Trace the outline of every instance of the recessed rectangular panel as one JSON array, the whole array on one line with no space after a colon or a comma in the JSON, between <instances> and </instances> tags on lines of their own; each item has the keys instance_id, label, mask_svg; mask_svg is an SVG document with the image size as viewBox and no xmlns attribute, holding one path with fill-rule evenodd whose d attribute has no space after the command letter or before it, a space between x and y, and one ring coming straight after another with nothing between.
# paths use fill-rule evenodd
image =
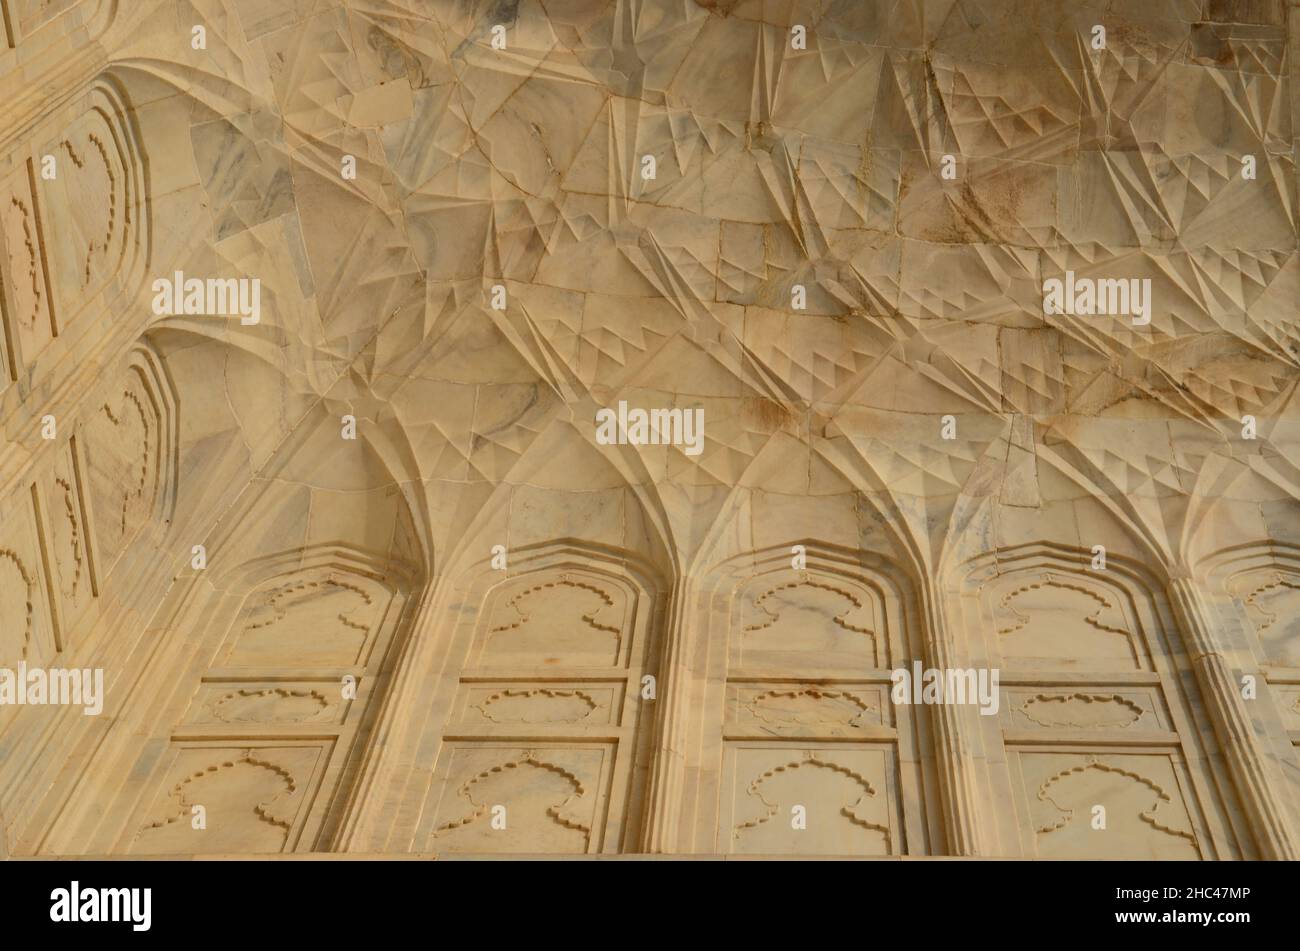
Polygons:
<instances>
[{"instance_id":1,"label":"recessed rectangular panel","mask_svg":"<svg viewBox=\"0 0 1300 951\"><path fill-rule=\"evenodd\" d=\"M322 775L331 743L251 740L234 743L177 742L170 748L157 792L126 848L135 854L281 853L295 850Z\"/></svg>"},{"instance_id":2,"label":"recessed rectangular panel","mask_svg":"<svg viewBox=\"0 0 1300 951\"><path fill-rule=\"evenodd\" d=\"M728 685L726 731L728 736L815 738L861 737L890 729L894 715L887 684L757 683L733 683Z\"/></svg>"},{"instance_id":3,"label":"recessed rectangular panel","mask_svg":"<svg viewBox=\"0 0 1300 951\"><path fill-rule=\"evenodd\" d=\"M281 682L277 681L240 680L221 682L204 681L200 685L182 724L227 729L257 725L303 726L337 725L343 721L350 703L343 695L343 684L337 680Z\"/></svg>"},{"instance_id":4,"label":"recessed rectangular panel","mask_svg":"<svg viewBox=\"0 0 1300 951\"><path fill-rule=\"evenodd\" d=\"M437 781L440 786L435 821L427 847L431 852L567 854L597 853L601 849L614 745L538 744L526 748L485 742L449 743L441 755Z\"/></svg>"},{"instance_id":5,"label":"recessed rectangular panel","mask_svg":"<svg viewBox=\"0 0 1300 951\"><path fill-rule=\"evenodd\" d=\"M15 352L15 362L19 370L32 364L57 335L47 271L46 246L32 185L30 162L21 162L0 184L0 236L4 257L4 309L8 343Z\"/></svg>"},{"instance_id":6,"label":"recessed rectangular panel","mask_svg":"<svg viewBox=\"0 0 1300 951\"><path fill-rule=\"evenodd\" d=\"M536 727L575 730L597 727L617 726L622 706L623 683L578 682L564 683L540 682L507 682L495 684L466 684L461 686L456 721L462 729L494 728L524 730Z\"/></svg>"},{"instance_id":7,"label":"recessed rectangular panel","mask_svg":"<svg viewBox=\"0 0 1300 951\"><path fill-rule=\"evenodd\" d=\"M1108 686L1060 685L1026 686L1018 685L1003 687L1000 714L1005 730L1028 732L1093 732L1120 737L1134 734L1171 732L1172 728L1158 686Z\"/></svg>"},{"instance_id":8,"label":"recessed rectangular panel","mask_svg":"<svg viewBox=\"0 0 1300 951\"><path fill-rule=\"evenodd\" d=\"M892 743L866 747L753 744L728 744L725 753L722 812L717 844L719 852L761 855L813 855L884 856L903 852L897 796L896 754Z\"/></svg>"},{"instance_id":9,"label":"recessed rectangular panel","mask_svg":"<svg viewBox=\"0 0 1300 951\"><path fill-rule=\"evenodd\" d=\"M1019 816L1028 854L1042 858L1103 859L1192 860L1208 857L1201 846L1204 835L1186 798L1191 785L1180 758L1171 751L1047 750L1013 750L1008 751L1019 786Z\"/></svg>"}]
</instances>

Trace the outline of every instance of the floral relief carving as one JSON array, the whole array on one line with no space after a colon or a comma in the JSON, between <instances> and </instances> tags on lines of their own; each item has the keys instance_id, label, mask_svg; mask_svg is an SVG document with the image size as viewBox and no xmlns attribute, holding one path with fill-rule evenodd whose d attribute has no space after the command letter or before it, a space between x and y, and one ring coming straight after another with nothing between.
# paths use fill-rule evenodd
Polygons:
<instances>
[{"instance_id":1,"label":"floral relief carving","mask_svg":"<svg viewBox=\"0 0 1300 951\"><path fill-rule=\"evenodd\" d=\"M764 770L747 784L744 802L758 805L757 813L734 824L731 837L739 843L750 839L759 850L788 851L782 846L792 832L789 811L796 806L804 809L810 829L812 823L840 825L841 849L848 854L889 854L891 847L891 832L887 821L883 821L883 798L874 784L863 774L848 767L820 758L816 752L806 751L802 756ZM803 776L808 773L822 774L817 778Z\"/></svg>"},{"instance_id":2,"label":"floral relief carving","mask_svg":"<svg viewBox=\"0 0 1300 951\"><path fill-rule=\"evenodd\" d=\"M229 848L253 852L276 852L284 850L293 825L299 783L292 772L274 759L252 748L236 752L223 749L221 758L190 772L172 786L154 818L146 821L134 839L134 851L223 851ZM195 806L202 808L203 823L195 824Z\"/></svg>"},{"instance_id":3,"label":"floral relief carving","mask_svg":"<svg viewBox=\"0 0 1300 951\"><path fill-rule=\"evenodd\" d=\"M1044 727L1109 728L1125 728L1138 721L1145 712L1141 706L1118 694L1095 694L1076 692L1058 694L1040 693L1025 700L1019 709L1026 718Z\"/></svg>"},{"instance_id":4,"label":"floral relief carving","mask_svg":"<svg viewBox=\"0 0 1300 951\"><path fill-rule=\"evenodd\" d=\"M589 693L576 689L540 688L507 689L494 692L475 706L485 718L497 723L538 723L559 722L571 724L579 723L600 707Z\"/></svg>"},{"instance_id":5,"label":"floral relief carving","mask_svg":"<svg viewBox=\"0 0 1300 951\"><path fill-rule=\"evenodd\" d=\"M75 495L71 483L61 477L57 477L54 482L60 493L59 514L62 518L62 530L56 534L64 540L64 549L68 555L65 563L70 563L70 573L65 571L65 596L72 601L76 601L85 568L82 547L82 537L80 521Z\"/></svg>"},{"instance_id":6,"label":"floral relief carving","mask_svg":"<svg viewBox=\"0 0 1300 951\"><path fill-rule=\"evenodd\" d=\"M1188 822L1185 810L1164 787L1138 772L1113 765L1090 755L1080 762L1057 771L1038 787L1035 798L1047 807L1048 818L1035 827L1042 855L1097 854L1081 848L1079 844L1096 842L1105 833L1104 852L1113 857L1200 858L1197 839ZM1105 828L1096 826L1097 806L1105 808Z\"/></svg>"},{"instance_id":7,"label":"floral relief carving","mask_svg":"<svg viewBox=\"0 0 1300 951\"><path fill-rule=\"evenodd\" d=\"M346 665L356 663L374 631L378 606L374 595L360 584L330 572L319 576L293 579L255 594L248 604L230 655L230 662L238 665L295 666Z\"/></svg>"},{"instance_id":8,"label":"floral relief carving","mask_svg":"<svg viewBox=\"0 0 1300 951\"><path fill-rule=\"evenodd\" d=\"M996 605L997 633L1002 655L1014 666L1057 666L1102 669L1133 669L1137 663L1133 638L1129 631L1107 617L1123 618L1118 605L1091 586L1073 582L1058 572L1046 571L1033 580L1019 584L1002 594Z\"/></svg>"},{"instance_id":9,"label":"floral relief carving","mask_svg":"<svg viewBox=\"0 0 1300 951\"><path fill-rule=\"evenodd\" d=\"M858 592L846 585L817 579L805 572L794 580L769 586L752 603L750 618L741 631L742 656L747 660L777 653L799 652L823 657L821 663L836 664L840 655L865 655L873 667L877 664L877 636L874 629L872 605Z\"/></svg>"},{"instance_id":10,"label":"floral relief carving","mask_svg":"<svg viewBox=\"0 0 1300 951\"><path fill-rule=\"evenodd\" d=\"M588 793L586 786L573 772L552 763L537 752L532 750L478 772L456 788L456 802L468 802L469 809L440 824L434 832L435 843L443 839L443 847L457 850L567 852L586 852L591 834L591 825L573 812L572 807ZM505 808L504 814L498 813L502 827L491 829L493 806Z\"/></svg>"},{"instance_id":11,"label":"floral relief carving","mask_svg":"<svg viewBox=\"0 0 1300 951\"><path fill-rule=\"evenodd\" d=\"M855 728L865 725L864 715L876 712L873 707L849 691L812 687L787 689L773 689L757 694L746 701L745 706L755 718L770 724L814 726L829 724Z\"/></svg>"},{"instance_id":12,"label":"floral relief carving","mask_svg":"<svg viewBox=\"0 0 1300 951\"><path fill-rule=\"evenodd\" d=\"M623 631L614 594L604 587L573 573L565 572L552 579L532 584L512 594L493 615L484 650L485 655L502 659L539 659L546 663L609 666L616 663L623 643Z\"/></svg>"},{"instance_id":13,"label":"floral relief carving","mask_svg":"<svg viewBox=\"0 0 1300 951\"><path fill-rule=\"evenodd\" d=\"M223 722L299 722L313 719L329 709L330 703L323 694L314 689L264 688L260 689L239 689L224 693L212 703L212 713L214 718Z\"/></svg>"},{"instance_id":14,"label":"floral relief carving","mask_svg":"<svg viewBox=\"0 0 1300 951\"><path fill-rule=\"evenodd\" d=\"M21 630L21 641L17 643L18 660L28 660L32 646L35 620L35 577L16 552L8 548L0 548L0 578L3 578L3 568L8 565L10 577L7 583L0 582L0 594L4 597L6 604L4 615L6 625Z\"/></svg>"}]
</instances>

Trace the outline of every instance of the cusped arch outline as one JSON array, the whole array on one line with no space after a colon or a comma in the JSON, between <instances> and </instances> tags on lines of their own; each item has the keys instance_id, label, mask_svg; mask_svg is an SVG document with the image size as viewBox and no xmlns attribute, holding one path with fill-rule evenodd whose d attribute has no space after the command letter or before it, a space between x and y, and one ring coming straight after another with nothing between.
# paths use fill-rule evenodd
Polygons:
<instances>
[{"instance_id":1,"label":"cusped arch outline","mask_svg":"<svg viewBox=\"0 0 1300 951\"><path fill-rule=\"evenodd\" d=\"M1039 541L989 550L953 566L942 588L951 599L973 598L978 604L982 623L1000 636L1020 630L1029 622L1021 613L1003 603L1017 595L1048 584L1081 593L1098 604L1097 610L1082 620L1101 634L1124 635L1129 641L1139 670L1150 670L1153 656L1175 653L1179 646L1161 639L1176 637L1178 630L1163 598L1164 584L1147 567L1119 554L1108 553L1105 571L1090 570L1093 554L1091 550L1044 541ZM1108 608L1124 620L1122 626L1104 621L1100 616ZM1011 616L1009 625L1003 618Z\"/></svg>"},{"instance_id":2,"label":"cusped arch outline","mask_svg":"<svg viewBox=\"0 0 1300 951\"><path fill-rule=\"evenodd\" d=\"M1059 803L1051 795L1052 788L1070 776L1082 774L1091 770L1118 775L1150 790L1154 798L1150 806L1139 814L1139 819L1157 831L1175 837L1181 837L1200 849L1197 837L1192 829L1179 829L1162 822L1155 817L1161 805L1174 803L1171 794L1154 781L1136 772L1106 763L1094 756L1088 756L1085 761L1059 770L1041 783L1036 793L1036 798L1054 808L1060 815L1045 825L1035 827L1035 835L1046 835L1066 827L1077 811Z\"/></svg>"},{"instance_id":3,"label":"cusped arch outline","mask_svg":"<svg viewBox=\"0 0 1300 951\"><path fill-rule=\"evenodd\" d=\"M878 553L825 544L814 539L804 538L736 554L713 565L704 576L703 593L727 621L728 652L735 657L740 637L772 625L776 620L766 602L775 592L802 586L841 595L847 608L833 619L845 632L871 638L875 657L883 668L897 662L896 651L915 657L919 647L910 619L917 588L900 565ZM871 625L851 620L849 615L870 612ZM800 568L794 565L796 545L800 550Z\"/></svg>"},{"instance_id":4,"label":"cusped arch outline","mask_svg":"<svg viewBox=\"0 0 1300 951\"><path fill-rule=\"evenodd\" d=\"M1300 545L1271 540L1233 545L1209 554L1193 566L1194 575L1212 600L1232 602L1240 608L1260 653L1259 662L1269 663L1264 641L1264 635L1284 619L1257 603L1257 599L1269 591L1281 588L1300 589Z\"/></svg>"},{"instance_id":5,"label":"cusped arch outline","mask_svg":"<svg viewBox=\"0 0 1300 951\"><path fill-rule=\"evenodd\" d=\"M631 674L650 671L660 678L659 697L666 691L663 665L665 608L671 590L650 560L621 547L565 536L509 549L506 571L494 567L489 537L475 547L472 540L465 546L481 553L479 558L456 571L439 576L423 592L404 658L375 730L387 740L376 750L367 781L376 794L360 802L339 839L343 848L371 849L380 836L407 835L414 849L424 848L434 833L431 814L426 825L395 826L391 814L405 803L402 783L412 757L425 748L434 729L440 732L463 674L483 675L484 668L477 667L482 640L490 628L493 602L532 586L539 578L569 573L616 586L636 602L623 629L633 635L611 675L628 675L629 690L636 684ZM646 704L646 721L637 727L631 754L640 757L663 729L663 703ZM411 716L412 707L425 711L441 697L448 710L431 719ZM439 678L430 678L429 671L441 671Z\"/></svg>"},{"instance_id":6,"label":"cusped arch outline","mask_svg":"<svg viewBox=\"0 0 1300 951\"><path fill-rule=\"evenodd\" d=\"M394 598L410 594L416 580L415 568L401 561L383 557L344 542L334 542L309 545L254 557L232 566L224 567L214 563L214 578L218 587L241 593L241 617L245 615L248 602L259 594L291 586L312 583L303 580L306 575L329 570L377 587ZM358 585L358 589L367 599L373 599L373 595Z\"/></svg>"},{"instance_id":7,"label":"cusped arch outline","mask_svg":"<svg viewBox=\"0 0 1300 951\"><path fill-rule=\"evenodd\" d=\"M479 591L472 601L478 605L475 640L470 663L475 664L485 653L491 638L527 619L518 605L524 598L545 588L559 586L589 591L601 607L582 618L594 631L613 634L619 638L619 666L634 661L626 655L629 648L642 652L648 650L647 633L652 633L654 618L645 614L648 609L652 614L665 587L648 561L622 549L566 538L512 550L509 556L506 578L484 561L467 571L468 586ZM603 610L617 607L610 589L624 596L624 613L620 624L612 624L613 617L604 618ZM499 616L509 617L513 624L497 621ZM639 640L639 647L628 643L629 637Z\"/></svg>"},{"instance_id":8,"label":"cusped arch outline","mask_svg":"<svg viewBox=\"0 0 1300 951\"><path fill-rule=\"evenodd\" d=\"M96 536L101 549L96 557L105 559L101 569L107 577L118 557L141 535L149 531L162 532L170 525L175 513L179 464L179 406L173 382L159 354L148 342L140 341L132 347L112 385L101 391L102 397L88 402L84 410L85 450L90 465L85 490L89 499L88 520L98 531L126 500L115 500L111 511L99 511L96 505L108 503L107 494L112 487L95 484L97 454L102 453L111 460L117 447L97 429L104 419L117 424L113 408L116 398L128 395L134 382L139 392L128 399L132 409L138 415L147 439L152 436L153 445L147 446L133 490L142 500L142 524L128 527L124 524L116 537L118 543L112 551L101 534Z\"/></svg>"}]
</instances>

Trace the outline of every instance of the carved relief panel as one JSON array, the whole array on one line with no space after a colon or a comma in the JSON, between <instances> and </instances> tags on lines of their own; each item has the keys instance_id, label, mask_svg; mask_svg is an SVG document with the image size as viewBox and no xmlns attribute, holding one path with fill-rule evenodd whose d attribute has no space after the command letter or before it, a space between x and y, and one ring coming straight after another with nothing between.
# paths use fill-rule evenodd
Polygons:
<instances>
[{"instance_id":1,"label":"carved relief panel","mask_svg":"<svg viewBox=\"0 0 1300 951\"><path fill-rule=\"evenodd\" d=\"M778 572L745 588L739 606L743 619L741 629L731 648L734 667L779 667L882 668L888 666L887 645L882 642L873 597L862 584L848 577L794 570Z\"/></svg>"},{"instance_id":2,"label":"carved relief panel","mask_svg":"<svg viewBox=\"0 0 1300 951\"><path fill-rule=\"evenodd\" d=\"M1012 755L1012 768L1019 781L1019 802L1027 853L1046 858L1088 858L1197 860L1205 857L1200 843L1208 836L1189 802L1190 780L1177 751L1089 751L1055 749L1039 751L1016 750Z\"/></svg>"},{"instance_id":3,"label":"carved relief panel","mask_svg":"<svg viewBox=\"0 0 1300 951\"><path fill-rule=\"evenodd\" d=\"M1287 731L1294 753L1294 762L1300 765L1300 565L1292 552L1268 547L1267 551L1252 550L1238 553L1224 564L1218 574L1220 584L1224 584L1223 575L1237 568L1226 580L1227 593L1245 618L1248 641L1264 682L1260 687L1260 697L1275 708L1280 726Z\"/></svg>"},{"instance_id":4,"label":"carved relief panel","mask_svg":"<svg viewBox=\"0 0 1300 951\"><path fill-rule=\"evenodd\" d=\"M21 661L33 666L45 664L56 652L57 647L50 608L45 568L35 513L33 492L20 492L6 507L5 520L0 529L0 620L0 667L14 669Z\"/></svg>"},{"instance_id":5,"label":"carved relief panel","mask_svg":"<svg viewBox=\"0 0 1300 951\"><path fill-rule=\"evenodd\" d=\"M141 152L119 93L110 81L97 81L37 131L33 145L0 167L0 299L4 320L4 340L8 376L15 380L34 370L56 339L84 326L81 319L92 312L111 323L119 300L127 300L142 285L144 252L148 237Z\"/></svg>"},{"instance_id":6,"label":"carved relief panel","mask_svg":"<svg viewBox=\"0 0 1300 951\"><path fill-rule=\"evenodd\" d=\"M4 505L5 518L0 528L0 667L14 669L23 662L30 666L49 666L68 645L76 623L92 604L96 594L91 566L90 547L74 439L57 449L50 463L25 490L21 490ZM16 714L15 706L0 707L0 719L7 720Z\"/></svg>"},{"instance_id":7,"label":"carved relief panel","mask_svg":"<svg viewBox=\"0 0 1300 951\"><path fill-rule=\"evenodd\" d=\"M91 407L86 426L86 449L95 531L108 571L129 542L153 514L158 491L162 464L162 421L159 401L140 367L131 367L125 373L121 383L108 391L99 406Z\"/></svg>"},{"instance_id":8,"label":"carved relief panel","mask_svg":"<svg viewBox=\"0 0 1300 951\"><path fill-rule=\"evenodd\" d=\"M45 349L57 332L51 295L42 222L37 210L34 170L30 160L22 162L0 184L0 277L6 332L6 349L11 377L17 379L24 365Z\"/></svg>"},{"instance_id":9,"label":"carved relief panel","mask_svg":"<svg viewBox=\"0 0 1300 951\"><path fill-rule=\"evenodd\" d=\"M547 745L527 748L481 744L454 744L444 755L449 759L433 840L436 850L447 852L509 853L585 853L599 851L614 750L612 746Z\"/></svg>"},{"instance_id":10,"label":"carved relief panel","mask_svg":"<svg viewBox=\"0 0 1300 951\"><path fill-rule=\"evenodd\" d=\"M53 611L60 647L65 648L72 643L74 629L98 595L90 532L86 511L84 485L81 476L83 469L77 437L73 436L57 454L51 467L37 485L42 524L50 566Z\"/></svg>"},{"instance_id":11,"label":"carved relief panel","mask_svg":"<svg viewBox=\"0 0 1300 951\"><path fill-rule=\"evenodd\" d=\"M431 852L613 852L635 847L644 773L645 741L653 704L642 701L643 677L649 669L656 594L641 578L590 550L556 546L514 562L518 574L488 589L473 616L461 619L469 637L466 666L460 671L437 765L431 816L422 833Z\"/></svg>"},{"instance_id":12,"label":"carved relief panel","mask_svg":"<svg viewBox=\"0 0 1300 951\"><path fill-rule=\"evenodd\" d=\"M1300 669L1300 571L1288 565L1264 566L1239 575L1233 581L1232 592L1246 612L1257 640L1259 659L1262 664L1272 667Z\"/></svg>"},{"instance_id":13,"label":"carved relief panel","mask_svg":"<svg viewBox=\"0 0 1300 951\"><path fill-rule=\"evenodd\" d=\"M246 680L201 683L181 726L219 726L226 728L272 724L339 724L344 721L352 701L344 696L337 681L330 679L313 680L306 679L292 682Z\"/></svg>"},{"instance_id":14,"label":"carved relief panel","mask_svg":"<svg viewBox=\"0 0 1300 951\"><path fill-rule=\"evenodd\" d=\"M1176 668L1177 632L1167 605L1151 594L1151 588L1116 563L1103 572L1088 570L1088 556L1032 547L991 557L971 575L966 617L975 651L1000 671L1001 698L998 722L1009 768L1014 812L1022 849L1026 855L1059 858L1206 858L1228 856L1237 848L1218 789L1205 769L1194 703L1186 694L1196 680Z\"/></svg>"},{"instance_id":15,"label":"carved relief panel","mask_svg":"<svg viewBox=\"0 0 1300 951\"><path fill-rule=\"evenodd\" d=\"M62 313L74 314L82 300L92 299L111 279L120 278L134 240L134 204L138 199L124 150L104 103L92 98L87 103L87 110L55 136L44 142L38 156L52 156L56 159L57 177L42 183L41 194L47 213L46 235L51 259L51 277Z\"/></svg>"},{"instance_id":16,"label":"carved relief panel","mask_svg":"<svg viewBox=\"0 0 1300 951\"><path fill-rule=\"evenodd\" d=\"M884 736L893 725L893 710L887 685L875 683L854 683L842 681L833 685L808 683L771 684L734 681L728 687L727 723L729 736L833 737L837 738Z\"/></svg>"},{"instance_id":17,"label":"carved relief panel","mask_svg":"<svg viewBox=\"0 0 1300 951\"><path fill-rule=\"evenodd\" d=\"M224 641L196 687L186 711L172 731L169 759L154 769L150 784L157 790L148 808L140 815L123 847L135 852L287 851L327 849L347 807L369 724L367 709L380 692L384 657L401 627L407 585L399 568L342 548L332 547L289 554L250 565L235 575L254 582L230 622ZM206 829L190 828L192 806L203 805L209 819Z\"/></svg>"},{"instance_id":18,"label":"carved relief panel","mask_svg":"<svg viewBox=\"0 0 1300 951\"><path fill-rule=\"evenodd\" d=\"M1300 677L1295 682L1280 684L1274 689L1281 711L1283 723L1292 740L1293 744L1300 745Z\"/></svg>"},{"instance_id":19,"label":"carved relief panel","mask_svg":"<svg viewBox=\"0 0 1300 951\"><path fill-rule=\"evenodd\" d=\"M728 663L722 710L706 714L705 731L721 731L721 800L715 841L703 847L709 851L762 854L886 855L925 850L927 833L921 811L921 770L914 744L915 722L912 709L895 707L890 700L890 665L911 655L902 620L902 603L895 588L881 576L867 574L852 555L809 549L806 568L792 569L787 546L738 559L739 574L715 595L715 603L726 604ZM914 808L904 816L903 802Z\"/></svg>"},{"instance_id":20,"label":"carved relief panel","mask_svg":"<svg viewBox=\"0 0 1300 951\"><path fill-rule=\"evenodd\" d=\"M232 746L193 742L175 744L168 757L159 794L147 809L145 821L130 842L127 850L136 854L219 853L260 853L293 851L302 835L306 811L320 783L323 766L328 757L329 745L320 743L294 744L276 740Z\"/></svg>"},{"instance_id":21,"label":"carved relief panel","mask_svg":"<svg viewBox=\"0 0 1300 951\"><path fill-rule=\"evenodd\" d=\"M518 666L617 667L626 661L625 641L629 610L634 606L626 590L575 570L550 574L495 600L486 633L471 661L483 666Z\"/></svg>"},{"instance_id":22,"label":"carved relief panel","mask_svg":"<svg viewBox=\"0 0 1300 951\"><path fill-rule=\"evenodd\" d=\"M625 683L594 684L585 682L576 682L571 684L555 683L528 685L467 686L460 694L460 704L454 718L461 723L483 729L499 726L546 728L609 726L617 725L622 709Z\"/></svg>"},{"instance_id":23,"label":"carved relief panel","mask_svg":"<svg viewBox=\"0 0 1300 951\"><path fill-rule=\"evenodd\" d=\"M728 808L724 808L722 826L729 831L728 852L763 855L889 855L901 852L899 798L896 783L897 768L892 745L869 747L820 746L812 749L795 744L730 743L727 749L724 779Z\"/></svg>"},{"instance_id":24,"label":"carved relief panel","mask_svg":"<svg viewBox=\"0 0 1300 951\"><path fill-rule=\"evenodd\" d=\"M1132 684L1074 688L1068 685L1038 685L1005 687L1000 707L1003 726L1007 734L1032 736L1050 731L1057 735L1064 732L1096 737L1126 738L1138 735L1155 736L1167 741L1175 737L1170 717L1158 686Z\"/></svg>"},{"instance_id":25,"label":"carved relief panel","mask_svg":"<svg viewBox=\"0 0 1300 951\"><path fill-rule=\"evenodd\" d=\"M1057 669L1100 670L1135 670L1144 667L1141 645L1134 639L1131 622L1119 597L1090 579L1060 571L1044 570L1027 574L1014 585L1000 585L990 603L997 632L997 651L1005 667L1026 669L1047 666Z\"/></svg>"},{"instance_id":26,"label":"carved relief panel","mask_svg":"<svg viewBox=\"0 0 1300 951\"><path fill-rule=\"evenodd\" d=\"M239 623L218 660L221 667L364 667L393 595L381 585L330 565L304 571L258 589L247 601Z\"/></svg>"}]
</instances>

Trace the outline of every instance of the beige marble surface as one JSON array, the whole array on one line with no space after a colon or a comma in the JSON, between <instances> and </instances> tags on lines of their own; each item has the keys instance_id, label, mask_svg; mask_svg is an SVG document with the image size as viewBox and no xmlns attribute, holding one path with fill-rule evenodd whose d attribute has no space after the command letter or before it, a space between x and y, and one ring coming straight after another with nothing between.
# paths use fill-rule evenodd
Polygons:
<instances>
[{"instance_id":1,"label":"beige marble surface","mask_svg":"<svg viewBox=\"0 0 1300 951\"><path fill-rule=\"evenodd\" d=\"M1296 166L1300 5L1294 0L643 0L292 0L0 0L0 512L0 681L6 671L102 670L102 713L71 704L0 702L0 855L662 855L1300 858L1300 264ZM998 672L995 703L898 703L891 677L913 669ZM610 440L598 423L621 406L657 422ZM1088 292L1045 307L1050 281Z\"/></svg>"}]
</instances>

